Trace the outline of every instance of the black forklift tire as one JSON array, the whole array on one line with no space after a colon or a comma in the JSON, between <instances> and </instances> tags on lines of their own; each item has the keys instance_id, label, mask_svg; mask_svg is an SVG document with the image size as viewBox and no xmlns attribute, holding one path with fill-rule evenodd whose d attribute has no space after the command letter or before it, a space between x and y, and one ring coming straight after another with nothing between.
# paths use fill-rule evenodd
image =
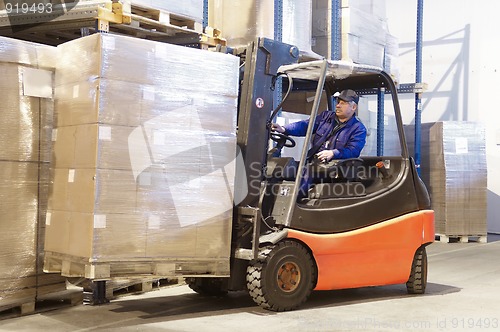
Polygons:
<instances>
[{"instance_id":1,"label":"black forklift tire","mask_svg":"<svg viewBox=\"0 0 500 332\"><path fill-rule=\"evenodd\" d=\"M190 277L185 279L186 283L192 290L201 295L207 296L211 296L222 297L228 294L227 284L228 284L227 278L203 277Z\"/></svg>"},{"instance_id":2,"label":"black forklift tire","mask_svg":"<svg viewBox=\"0 0 500 332\"><path fill-rule=\"evenodd\" d=\"M317 280L317 271L316 266L310 253L302 245L297 242L288 239L273 246L263 248L260 254L261 258L249 264L246 277L248 291L255 303L268 310L275 311L286 311L295 309L305 302L314 288Z\"/></svg>"},{"instance_id":3,"label":"black forklift tire","mask_svg":"<svg viewBox=\"0 0 500 332\"><path fill-rule=\"evenodd\" d=\"M406 284L408 294L424 294L426 289L427 282L428 264L426 251L425 246L421 246L423 247L418 248L414 256L411 269L410 275L408 280Z\"/></svg>"}]
</instances>

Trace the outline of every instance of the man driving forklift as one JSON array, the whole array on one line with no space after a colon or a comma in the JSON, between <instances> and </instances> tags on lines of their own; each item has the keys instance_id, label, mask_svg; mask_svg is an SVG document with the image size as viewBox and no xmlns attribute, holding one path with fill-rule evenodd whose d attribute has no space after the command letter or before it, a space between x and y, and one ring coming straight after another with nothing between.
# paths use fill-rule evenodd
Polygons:
<instances>
[{"instance_id":1,"label":"man driving forklift","mask_svg":"<svg viewBox=\"0 0 500 332\"><path fill-rule=\"evenodd\" d=\"M321 162L327 162L333 159L337 159L358 158L366 142L367 129L358 119L355 115L358 107L359 97L354 90L346 89L335 95L337 99L335 112L329 111L324 111L316 117L315 125L313 129L314 135L311 146L307 155L307 161L310 162L315 159ZM309 123L309 118L282 126L274 122L271 129L280 133L295 136L305 136ZM299 192L299 198L306 197L310 184L310 177L304 173Z\"/></svg>"}]
</instances>

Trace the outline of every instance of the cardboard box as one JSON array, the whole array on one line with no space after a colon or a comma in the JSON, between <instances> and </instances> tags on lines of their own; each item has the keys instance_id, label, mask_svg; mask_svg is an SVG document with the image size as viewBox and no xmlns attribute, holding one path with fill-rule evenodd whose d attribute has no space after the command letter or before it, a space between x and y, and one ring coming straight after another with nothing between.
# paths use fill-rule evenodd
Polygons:
<instances>
[{"instance_id":1,"label":"cardboard box","mask_svg":"<svg viewBox=\"0 0 500 332\"><path fill-rule=\"evenodd\" d=\"M13 63L4 63L0 62L0 75L2 78L0 85L0 90L4 99L1 108L3 119L0 125L0 140L8 143L0 149L0 160L25 161L43 161L48 162L50 159L50 135L52 126L53 106L53 102L51 99L35 97L26 95L26 82L27 78L23 77L27 70L36 70L26 66Z\"/></svg>"},{"instance_id":2,"label":"cardboard box","mask_svg":"<svg viewBox=\"0 0 500 332\"><path fill-rule=\"evenodd\" d=\"M37 250L36 243L38 212L37 202L38 198L38 167L37 163L26 162L0 161L0 199L2 203L2 208L0 212L0 241L6 245L0 246L0 307L13 302L32 299L34 302L36 279L28 277L36 275L36 268Z\"/></svg>"},{"instance_id":3,"label":"cardboard box","mask_svg":"<svg viewBox=\"0 0 500 332\"><path fill-rule=\"evenodd\" d=\"M451 121L423 123L421 127L421 176L430 193L432 207L435 211L436 234L451 236L485 236L487 232L486 206L487 202L487 174L485 144L485 130L482 124L472 122ZM409 149L412 155L414 147L414 126L405 126Z\"/></svg>"},{"instance_id":4,"label":"cardboard box","mask_svg":"<svg viewBox=\"0 0 500 332\"><path fill-rule=\"evenodd\" d=\"M46 229L46 242L45 251L54 252L76 257L81 257L97 261L117 261L135 258L144 258L145 252L145 222L142 214L121 214L117 213L103 214L72 212L53 210L47 214Z\"/></svg>"},{"instance_id":5,"label":"cardboard box","mask_svg":"<svg viewBox=\"0 0 500 332\"><path fill-rule=\"evenodd\" d=\"M239 63L239 59L231 55L190 48L147 40L139 40L132 37L103 34L93 34L93 35L63 43L57 47L60 55L55 80L56 87L100 78L150 85L174 91L181 89L189 90L193 93L198 93L202 90L193 90L193 73L204 73L203 86L203 92L207 94L227 95L232 96L237 95L238 79L231 71L227 71L227 65ZM169 83L175 78L175 90ZM134 50L126 53L125 49Z\"/></svg>"},{"instance_id":6,"label":"cardboard box","mask_svg":"<svg viewBox=\"0 0 500 332\"><path fill-rule=\"evenodd\" d=\"M150 214L149 219L146 254L149 257L164 257L173 256L181 258L199 257L206 258L225 258L225 254L221 254L230 251L231 216L227 215L225 219L217 218L214 223L208 223L205 225L190 225L183 227L176 226L168 216L161 214Z\"/></svg>"},{"instance_id":7,"label":"cardboard box","mask_svg":"<svg viewBox=\"0 0 500 332\"><path fill-rule=\"evenodd\" d=\"M132 83L113 80L99 79L76 82L56 87L56 127L69 126L83 124L109 124L134 127L140 125L140 115L144 102L143 96L149 87Z\"/></svg>"},{"instance_id":8,"label":"cardboard box","mask_svg":"<svg viewBox=\"0 0 500 332\"><path fill-rule=\"evenodd\" d=\"M54 145L53 150L53 161L54 167L61 168L83 169L98 168L114 169L119 170L131 170L131 154L135 153L133 145L129 146L129 137L136 128L132 127L94 124L82 124L84 125L67 126L54 129L53 134ZM136 151L140 154L148 154L148 150L144 151Z\"/></svg>"},{"instance_id":9,"label":"cardboard box","mask_svg":"<svg viewBox=\"0 0 500 332\"><path fill-rule=\"evenodd\" d=\"M136 183L131 171L99 169L73 169L57 168L52 171L53 184L51 188L49 200L49 211L56 210L96 214L119 213L123 214L130 213L136 212Z\"/></svg>"},{"instance_id":10,"label":"cardboard box","mask_svg":"<svg viewBox=\"0 0 500 332\"><path fill-rule=\"evenodd\" d=\"M253 42L259 37L274 39L274 5L273 1L256 1L235 0L231 1L211 1L209 4L209 26L215 27L221 30L225 39L227 39L227 45L235 48L246 47L249 43ZM312 9L310 1L296 1L286 0L282 2L282 36L281 40L285 43L297 46L303 55L311 55L311 35L312 27L311 20L312 16L311 13Z\"/></svg>"}]
</instances>

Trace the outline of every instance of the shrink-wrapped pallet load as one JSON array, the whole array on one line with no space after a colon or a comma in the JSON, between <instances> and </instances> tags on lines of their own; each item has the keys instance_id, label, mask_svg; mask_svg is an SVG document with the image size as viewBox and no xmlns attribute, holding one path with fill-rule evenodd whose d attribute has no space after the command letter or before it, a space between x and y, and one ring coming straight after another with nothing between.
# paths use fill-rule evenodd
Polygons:
<instances>
[{"instance_id":1,"label":"shrink-wrapped pallet load","mask_svg":"<svg viewBox=\"0 0 500 332\"><path fill-rule=\"evenodd\" d=\"M215 28L220 29L224 38L227 39L227 45L233 47L245 47L251 42L255 41L257 37L275 38L275 1L271 0L258 0L254 1L240 0L229 1L219 0L211 0L209 3L209 25ZM284 0L282 3L282 12L280 16L282 17L282 32L278 39L285 43L297 46L303 56L318 58L318 55L312 52L311 47L311 13L312 9L311 4L311 0L295 1L291 0Z\"/></svg>"},{"instance_id":2,"label":"shrink-wrapped pallet load","mask_svg":"<svg viewBox=\"0 0 500 332\"><path fill-rule=\"evenodd\" d=\"M123 275L146 274L173 276L179 271L213 275L228 274L236 149L236 117L239 59L234 56L127 37L102 34L96 34L57 46L60 57L56 74L56 122L53 134L54 146L52 170L53 184L50 191L46 241L45 271L58 271L65 275L79 275L95 279Z\"/></svg>"},{"instance_id":3,"label":"shrink-wrapped pallet load","mask_svg":"<svg viewBox=\"0 0 500 332\"><path fill-rule=\"evenodd\" d=\"M332 34L336 22L331 18L336 16L332 11L332 2L328 0L312 0L312 37L313 51L327 58L332 58L336 56L334 60L345 60L380 67L390 74L396 82L399 82L399 66L398 62L399 52L398 40L388 31L386 11L386 2L382 0L342 0L339 13L341 41L338 45L332 44ZM337 50L338 54L334 54L332 50Z\"/></svg>"},{"instance_id":4,"label":"shrink-wrapped pallet load","mask_svg":"<svg viewBox=\"0 0 500 332\"><path fill-rule=\"evenodd\" d=\"M452 237L462 238L475 237L485 238L487 234L486 206L487 202L487 179L485 130L483 125L479 123L462 121L444 121L440 122L422 124L421 141L421 176L430 192L432 207L435 211L435 220L436 234L445 238ZM406 126L409 150L413 152L414 140L414 126Z\"/></svg>"},{"instance_id":5,"label":"shrink-wrapped pallet load","mask_svg":"<svg viewBox=\"0 0 500 332\"><path fill-rule=\"evenodd\" d=\"M65 289L65 280L42 273L45 218L49 180L50 140L52 126L53 106L52 92L53 70L51 62L53 48L41 45L0 37L0 89L3 99L0 109L2 120L0 124L0 290L0 309L16 306L32 308L38 296L55 291Z\"/></svg>"}]
</instances>

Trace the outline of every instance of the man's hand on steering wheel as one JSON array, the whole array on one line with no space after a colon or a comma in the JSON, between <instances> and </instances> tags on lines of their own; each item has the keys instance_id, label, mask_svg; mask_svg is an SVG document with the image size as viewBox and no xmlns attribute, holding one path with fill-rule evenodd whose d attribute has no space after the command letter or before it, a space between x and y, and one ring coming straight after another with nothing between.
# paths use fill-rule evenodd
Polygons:
<instances>
[{"instance_id":1,"label":"man's hand on steering wheel","mask_svg":"<svg viewBox=\"0 0 500 332\"><path fill-rule=\"evenodd\" d=\"M283 133L282 133L275 131L271 131L270 136L271 140L276 141L277 145L282 147L293 148L296 144L296 142L289 136Z\"/></svg>"},{"instance_id":2,"label":"man's hand on steering wheel","mask_svg":"<svg viewBox=\"0 0 500 332\"><path fill-rule=\"evenodd\" d=\"M285 134L285 128L278 124L272 122L271 127L270 138L277 143L277 148L280 149L283 147L291 148L295 146L296 142L289 136Z\"/></svg>"},{"instance_id":3,"label":"man's hand on steering wheel","mask_svg":"<svg viewBox=\"0 0 500 332\"><path fill-rule=\"evenodd\" d=\"M271 126L271 131L276 131L274 132L283 133L281 134L285 133L285 128L280 125L276 123L272 123Z\"/></svg>"}]
</instances>

